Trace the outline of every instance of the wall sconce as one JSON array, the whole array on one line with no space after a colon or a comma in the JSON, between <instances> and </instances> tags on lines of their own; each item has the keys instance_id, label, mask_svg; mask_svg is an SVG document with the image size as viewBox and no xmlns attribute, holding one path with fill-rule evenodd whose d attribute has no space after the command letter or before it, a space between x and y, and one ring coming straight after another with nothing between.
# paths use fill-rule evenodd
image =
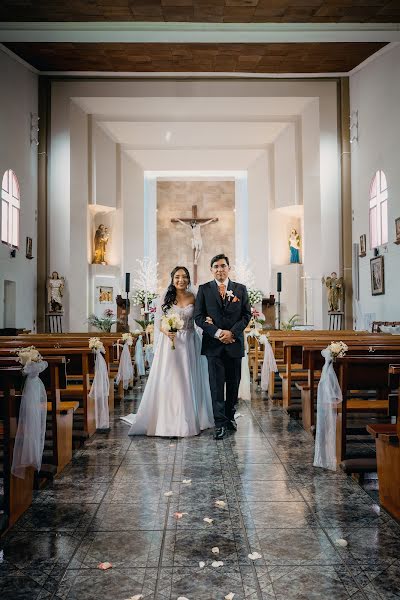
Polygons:
<instances>
[{"instance_id":1,"label":"wall sconce","mask_svg":"<svg viewBox=\"0 0 400 600\"><path fill-rule=\"evenodd\" d=\"M350 142L351 144L356 141L358 141L358 110L354 111L350 114L350 123L349 127L350 131Z\"/></svg>"},{"instance_id":2,"label":"wall sconce","mask_svg":"<svg viewBox=\"0 0 400 600\"><path fill-rule=\"evenodd\" d=\"M40 119L37 114L33 113L30 113L31 120L30 127L30 140L31 144L35 144L37 147L39 144L39 139L38 135L39 131L39 121Z\"/></svg>"}]
</instances>

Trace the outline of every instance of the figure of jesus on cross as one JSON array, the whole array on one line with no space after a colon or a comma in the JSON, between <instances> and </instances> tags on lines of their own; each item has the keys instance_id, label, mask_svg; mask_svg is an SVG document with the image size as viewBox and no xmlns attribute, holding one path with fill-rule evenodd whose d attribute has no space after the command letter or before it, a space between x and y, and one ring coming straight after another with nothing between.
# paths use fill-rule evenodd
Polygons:
<instances>
[{"instance_id":1,"label":"figure of jesus on cross","mask_svg":"<svg viewBox=\"0 0 400 600\"><path fill-rule=\"evenodd\" d=\"M204 219L197 217L197 205L192 205L192 218L183 218L181 219L177 218L171 219L171 222L178 222L191 229L191 241L193 252L194 276L194 283L197 284L197 270L198 260L202 250L203 244L201 233L201 227L202 227L213 222L217 222L219 218Z\"/></svg>"}]
</instances>

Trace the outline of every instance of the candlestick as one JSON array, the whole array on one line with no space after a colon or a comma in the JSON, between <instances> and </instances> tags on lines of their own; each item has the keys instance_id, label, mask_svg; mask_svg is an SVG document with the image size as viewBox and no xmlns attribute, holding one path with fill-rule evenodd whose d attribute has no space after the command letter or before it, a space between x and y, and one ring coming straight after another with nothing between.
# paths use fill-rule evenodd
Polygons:
<instances>
[{"instance_id":1,"label":"candlestick","mask_svg":"<svg viewBox=\"0 0 400 600\"><path fill-rule=\"evenodd\" d=\"M127 294L130 292L130 273L126 273L125 276L125 290Z\"/></svg>"}]
</instances>

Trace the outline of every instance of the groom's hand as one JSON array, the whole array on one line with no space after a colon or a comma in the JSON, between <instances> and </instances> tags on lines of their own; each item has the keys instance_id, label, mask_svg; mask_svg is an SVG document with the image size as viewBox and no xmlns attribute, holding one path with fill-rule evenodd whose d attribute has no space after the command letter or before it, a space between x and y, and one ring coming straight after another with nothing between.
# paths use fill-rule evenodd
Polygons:
<instances>
[{"instance_id":1,"label":"groom's hand","mask_svg":"<svg viewBox=\"0 0 400 600\"><path fill-rule=\"evenodd\" d=\"M219 339L222 343L227 344L234 343L235 340L233 335L231 331L227 330L222 330L221 335L220 333Z\"/></svg>"}]
</instances>

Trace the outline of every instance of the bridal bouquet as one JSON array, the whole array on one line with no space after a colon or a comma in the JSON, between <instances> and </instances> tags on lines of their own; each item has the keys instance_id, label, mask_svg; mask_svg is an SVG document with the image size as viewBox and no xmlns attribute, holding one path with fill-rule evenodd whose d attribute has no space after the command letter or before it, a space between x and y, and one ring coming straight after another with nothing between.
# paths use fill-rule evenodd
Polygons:
<instances>
[{"instance_id":1,"label":"bridal bouquet","mask_svg":"<svg viewBox=\"0 0 400 600\"><path fill-rule=\"evenodd\" d=\"M42 357L37 349L33 345L28 347L18 349L15 351L18 357L16 360L23 366L28 365L33 362L38 362L42 361Z\"/></svg>"},{"instance_id":2,"label":"bridal bouquet","mask_svg":"<svg viewBox=\"0 0 400 600\"><path fill-rule=\"evenodd\" d=\"M328 347L328 349L333 359L340 358L344 357L346 352L348 351L348 347L344 342L340 341L338 342L332 342Z\"/></svg>"},{"instance_id":3,"label":"bridal bouquet","mask_svg":"<svg viewBox=\"0 0 400 600\"><path fill-rule=\"evenodd\" d=\"M164 330L174 333L183 329L184 323L180 316L176 313L170 312L162 317L161 321L161 325ZM172 349L175 349L175 345L172 339Z\"/></svg>"},{"instance_id":4,"label":"bridal bouquet","mask_svg":"<svg viewBox=\"0 0 400 600\"><path fill-rule=\"evenodd\" d=\"M92 337L90 338L89 339L89 349L93 350L93 352L100 350L104 355L105 353L105 349L103 344L99 337Z\"/></svg>"}]
</instances>

